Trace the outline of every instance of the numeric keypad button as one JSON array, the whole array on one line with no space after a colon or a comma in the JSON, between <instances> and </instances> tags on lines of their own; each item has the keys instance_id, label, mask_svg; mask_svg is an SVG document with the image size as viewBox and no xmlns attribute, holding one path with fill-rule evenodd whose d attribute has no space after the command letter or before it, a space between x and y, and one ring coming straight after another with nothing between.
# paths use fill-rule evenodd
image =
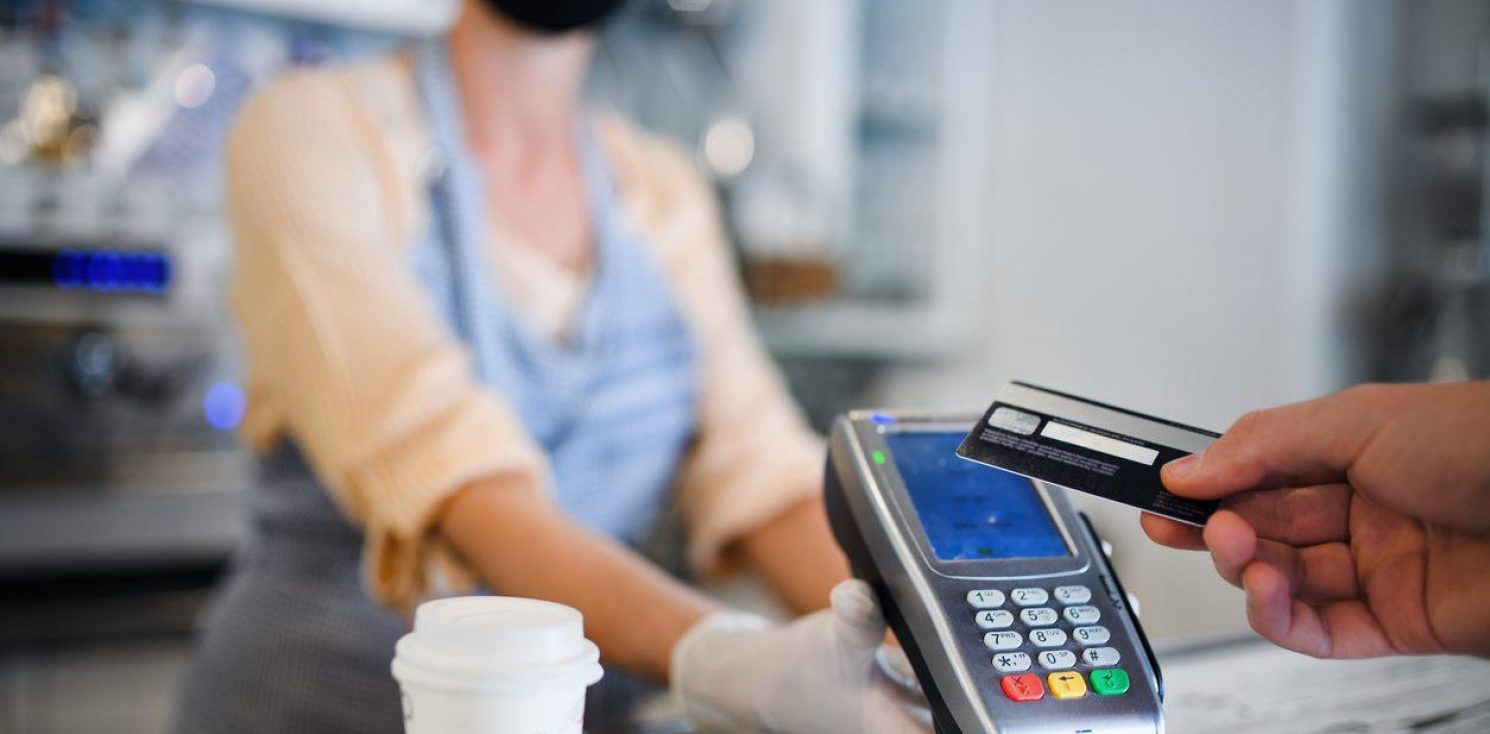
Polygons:
<instances>
[{"instance_id":1,"label":"numeric keypad button","mask_svg":"<svg viewBox=\"0 0 1490 734\"><path fill-rule=\"evenodd\" d=\"M991 609L1003 606L1006 599L1004 592L994 589L983 589L966 592L966 600L968 605L976 609Z\"/></svg>"},{"instance_id":2,"label":"numeric keypad button","mask_svg":"<svg viewBox=\"0 0 1490 734\"><path fill-rule=\"evenodd\" d=\"M1023 645L1023 638L1020 633L1012 631L987 632L983 638L983 642L988 649L998 651L1013 650Z\"/></svg>"},{"instance_id":3,"label":"numeric keypad button","mask_svg":"<svg viewBox=\"0 0 1490 734\"><path fill-rule=\"evenodd\" d=\"M1048 674L1047 679L1053 697L1057 699L1078 699L1086 695L1087 689L1085 680L1079 673L1059 672Z\"/></svg>"},{"instance_id":4,"label":"numeric keypad button","mask_svg":"<svg viewBox=\"0 0 1490 734\"><path fill-rule=\"evenodd\" d=\"M1054 588L1054 596L1062 605L1069 605L1086 604L1091 600L1092 596L1091 590L1088 587L1080 585L1067 585Z\"/></svg>"},{"instance_id":5,"label":"numeric keypad button","mask_svg":"<svg viewBox=\"0 0 1490 734\"><path fill-rule=\"evenodd\" d=\"M1047 607L1025 608L1020 613L1021 621L1025 624L1032 627L1050 626L1054 624L1058 621L1059 617L1055 610Z\"/></svg>"},{"instance_id":6,"label":"numeric keypad button","mask_svg":"<svg viewBox=\"0 0 1490 734\"><path fill-rule=\"evenodd\" d=\"M1116 665L1121 659L1120 653L1113 647L1095 647L1082 650L1083 661L1088 665L1094 667L1103 667Z\"/></svg>"},{"instance_id":7,"label":"numeric keypad button","mask_svg":"<svg viewBox=\"0 0 1490 734\"><path fill-rule=\"evenodd\" d=\"M992 659L992 664L999 672L1018 672L1028 670L1031 665L1031 659L1028 654L1021 652L1005 652L995 655Z\"/></svg>"},{"instance_id":8,"label":"numeric keypad button","mask_svg":"<svg viewBox=\"0 0 1490 734\"><path fill-rule=\"evenodd\" d=\"M1007 610L998 609L980 611L975 616L975 621L979 628L986 629L1002 629L1012 626L1014 619L1013 613Z\"/></svg>"},{"instance_id":9,"label":"numeric keypad button","mask_svg":"<svg viewBox=\"0 0 1490 734\"><path fill-rule=\"evenodd\" d=\"M1101 617L1101 612L1097 607L1088 605L1067 607L1064 611L1064 615L1067 621L1074 625L1088 625L1093 624L1099 621Z\"/></svg>"},{"instance_id":10,"label":"numeric keypad button","mask_svg":"<svg viewBox=\"0 0 1490 734\"><path fill-rule=\"evenodd\" d=\"M1067 634L1064 630L1057 628L1043 628L1030 631L1029 638L1033 644L1039 647L1059 647L1065 645L1068 639Z\"/></svg>"},{"instance_id":11,"label":"numeric keypad button","mask_svg":"<svg viewBox=\"0 0 1490 734\"><path fill-rule=\"evenodd\" d=\"M1045 694L1044 686L1038 676L1031 674L1015 674L1003 676L999 682L1000 687L1008 699L1017 702L1028 702L1037 701L1043 698Z\"/></svg>"},{"instance_id":12,"label":"numeric keypad button","mask_svg":"<svg viewBox=\"0 0 1490 734\"><path fill-rule=\"evenodd\" d=\"M1100 696L1115 696L1124 694L1129 690L1130 682L1127 672L1120 668L1093 670L1090 674L1093 691Z\"/></svg>"},{"instance_id":13,"label":"numeric keypad button","mask_svg":"<svg viewBox=\"0 0 1490 734\"><path fill-rule=\"evenodd\" d=\"M1068 650L1047 650L1039 653L1037 657L1041 666L1046 669L1055 670L1069 669L1076 665L1076 657L1074 653Z\"/></svg>"},{"instance_id":14,"label":"numeric keypad button","mask_svg":"<svg viewBox=\"0 0 1490 734\"><path fill-rule=\"evenodd\" d=\"M1048 603L1049 599L1049 594L1045 589L1034 587L1029 588L1018 588L1011 591L1010 595L1016 605L1023 607L1031 607L1042 606Z\"/></svg>"},{"instance_id":15,"label":"numeric keypad button","mask_svg":"<svg viewBox=\"0 0 1490 734\"><path fill-rule=\"evenodd\" d=\"M1083 646L1103 645L1109 641L1111 636L1109 630L1103 626L1089 626L1085 627L1078 627L1072 630L1072 636Z\"/></svg>"}]
</instances>

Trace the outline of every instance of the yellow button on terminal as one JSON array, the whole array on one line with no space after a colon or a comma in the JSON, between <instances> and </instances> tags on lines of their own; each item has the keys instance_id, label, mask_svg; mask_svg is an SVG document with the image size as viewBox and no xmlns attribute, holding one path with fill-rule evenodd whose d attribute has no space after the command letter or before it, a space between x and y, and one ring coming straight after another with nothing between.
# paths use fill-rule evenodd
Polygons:
<instances>
[{"instance_id":1,"label":"yellow button on terminal","mask_svg":"<svg viewBox=\"0 0 1490 734\"><path fill-rule=\"evenodd\" d=\"M1081 674L1073 672L1059 672L1048 674L1048 686L1052 696L1058 699L1074 699L1083 697L1087 692L1087 686L1084 678Z\"/></svg>"}]
</instances>

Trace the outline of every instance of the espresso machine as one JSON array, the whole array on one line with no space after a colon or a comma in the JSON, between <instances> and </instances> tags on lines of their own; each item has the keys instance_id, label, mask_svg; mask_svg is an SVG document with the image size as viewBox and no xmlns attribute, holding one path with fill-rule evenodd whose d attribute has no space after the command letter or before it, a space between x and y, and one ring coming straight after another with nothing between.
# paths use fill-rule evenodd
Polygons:
<instances>
[{"instance_id":1,"label":"espresso machine","mask_svg":"<svg viewBox=\"0 0 1490 734\"><path fill-rule=\"evenodd\" d=\"M245 490L252 481L252 460L233 435L247 404L237 373L238 356L223 294L230 252L219 214L217 152L233 109L251 80L236 67L216 63L205 27L170 6L25 2L0 11L0 327L0 618L0 643L26 644L110 633L188 628L242 533ZM103 604L124 605L129 613L104 613ZM192 605L158 602L181 597L189 592Z\"/></svg>"}]
</instances>

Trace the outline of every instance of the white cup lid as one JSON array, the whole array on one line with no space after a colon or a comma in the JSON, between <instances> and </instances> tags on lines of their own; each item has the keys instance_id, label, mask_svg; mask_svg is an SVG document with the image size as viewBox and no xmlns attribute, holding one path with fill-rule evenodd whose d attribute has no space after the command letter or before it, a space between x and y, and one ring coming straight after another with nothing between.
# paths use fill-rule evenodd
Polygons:
<instances>
[{"instance_id":1,"label":"white cup lid","mask_svg":"<svg viewBox=\"0 0 1490 734\"><path fill-rule=\"evenodd\" d=\"M420 605L416 612L414 630L399 641L392 671L401 680L414 675L442 687L477 688L503 687L518 683L593 682L599 678L598 649L583 636L583 616L575 609L554 602L512 597L476 596L436 600Z\"/></svg>"}]
</instances>

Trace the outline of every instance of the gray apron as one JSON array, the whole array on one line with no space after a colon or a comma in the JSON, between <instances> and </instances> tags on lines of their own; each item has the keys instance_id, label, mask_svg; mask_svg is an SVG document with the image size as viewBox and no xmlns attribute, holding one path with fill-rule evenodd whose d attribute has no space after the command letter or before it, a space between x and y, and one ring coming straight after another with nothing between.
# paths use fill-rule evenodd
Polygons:
<instances>
[{"instance_id":1,"label":"gray apron","mask_svg":"<svg viewBox=\"0 0 1490 734\"><path fill-rule=\"evenodd\" d=\"M451 329L469 345L479 379L515 406L528 432L544 449L554 469L556 500L577 523L640 548L656 541L659 528L668 528L671 488L696 424L695 348L666 279L622 217L599 145L588 127L577 132L593 218L596 266L570 344L557 344L532 333L517 319L490 277L481 178L464 148L459 103L443 43L421 47L416 67L423 108L444 163L430 190L432 229L412 248L410 265ZM251 530L211 615L186 680L176 729L183 734L234 732L396 733L402 730L399 695L389 671L395 641L406 631L403 617L375 602L365 588L361 560L364 537L338 510L292 443L262 461L262 478L253 493ZM635 687L616 671L609 671L587 709L587 720L600 727Z\"/></svg>"}]
</instances>

